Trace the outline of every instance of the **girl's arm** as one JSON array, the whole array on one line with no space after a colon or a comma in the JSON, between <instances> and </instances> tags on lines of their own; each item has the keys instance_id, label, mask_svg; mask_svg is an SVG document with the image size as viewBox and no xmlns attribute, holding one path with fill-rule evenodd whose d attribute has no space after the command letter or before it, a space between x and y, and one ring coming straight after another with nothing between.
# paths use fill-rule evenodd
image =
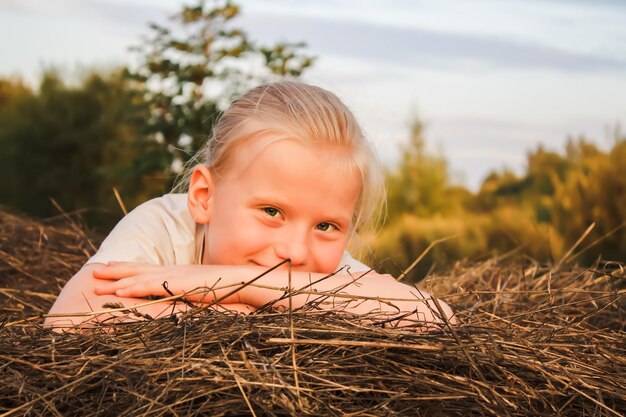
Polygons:
<instances>
[{"instance_id":1,"label":"girl's arm","mask_svg":"<svg viewBox=\"0 0 626 417\"><path fill-rule=\"evenodd\" d=\"M69 328L86 321L97 321L109 319L113 316L109 314L97 316L88 315L80 316L75 314L94 312L104 310L103 305L107 303L121 303L126 307L132 307L138 304L145 303L146 299L127 297L119 297L115 295L95 295L94 288L99 281L93 277L93 271L104 268L104 264L95 263L83 266L65 285L48 313L44 325L59 328ZM157 307L156 305L142 309L142 313L158 316L165 309L163 304ZM61 314L69 314L62 317Z\"/></svg>"},{"instance_id":2,"label":"girl's arm","mask_svg":"<svg viewBox=\"0 0 626 417\"><path fill-rule=\"evenodd\" d=\"M94 277L94 272L104 269L108 266L101 263L91 263L83 266L66 284L45 318L44 326L51 327L58 331L69 330L80 324L87 322L103 322L128 313L121 312L116 313L104 312L111 308L102 306L106 304L112 305L121 303L125 308L136 308L139 313L156 318L176 312L186 311L188 308L182 301L175 304L165 302L153 303L145 306L151 300L130 296L120 296L113 294L96 294L95 287L103 282ZM248 313L252 312L255 308L241 303L232 303L227 305L222 304L214 306L218 311ZM93 312L102 312L94 315Z\"/></svg>"},{"instance_id":3,"label":"girl's arm","mask_svg":"<svg viewBox=\"0 0 626 417\"><path fill-rule=\"evenodd\" d=\"M291 280L292 294L291 298L292 308L298 308L310 301L318 301L319 308L341 310L359 314L374 312L400 316L406 314L405 321L436 323L444 321L442 314L454 323L451 309L442 301L434 302L429 295L411 286L398 282L392 277L374 272L350 274L342 273L331 276L325 274L291 271L291 279L286 268L275 269L268 272L267 268L254 266L193 265L159 266L135 263L115 262L93 272L94 276L103 282L94 288L97 295L115 295L119 297L143 297L151 295L170 296L164 285L173 295L185 294L188 300L205 303L218 302L222 304L237 303L258 307L279 299L274 305L283 308L289 308L289 298L284 296Z\"/></svg>"}]
</instances>

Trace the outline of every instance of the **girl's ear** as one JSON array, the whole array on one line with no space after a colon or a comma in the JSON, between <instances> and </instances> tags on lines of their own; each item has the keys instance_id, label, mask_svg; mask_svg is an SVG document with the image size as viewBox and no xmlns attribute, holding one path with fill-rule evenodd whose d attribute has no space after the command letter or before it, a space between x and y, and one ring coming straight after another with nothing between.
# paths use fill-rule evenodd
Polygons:
<instances>
[{"instance_id":1,"label":"girl's ear","mask_svg":"<svg viewBox=\"0 0 626 417\"><path fill-rule=\"evenodd\" d=\"M197 165L193 170L190 181L188 195L188 209L197 224L205 224L210 223L212 207L212 201L214 190L214 184L211 171L205 165Z\"/></svg>"}]
</instances>

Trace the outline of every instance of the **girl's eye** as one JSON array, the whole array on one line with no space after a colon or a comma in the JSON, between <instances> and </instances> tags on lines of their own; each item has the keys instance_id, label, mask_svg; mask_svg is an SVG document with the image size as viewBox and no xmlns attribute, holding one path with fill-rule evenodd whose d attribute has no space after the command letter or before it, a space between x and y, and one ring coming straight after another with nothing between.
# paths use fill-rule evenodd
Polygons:
<instances>
[{"instance_id":1,"label":"girl's eye","mask_svg":"<svg viewBox=\"0 0 626 417\"><path fill-rule=\"evenodd\" d=\"M326 231L330 231L334 229L337 229L337 227L330 223L324 222L320 223L315 227L318 229L318 230L326 232Z\"/></svg>"},{"instance_id":2,"label":"girl's eye","mask_svg":"<svg viewBox=\"0 0 626 417\"><path fill-rule=\"evenodd\" d=\"M277 217L279 213L279 212L276 208L270 207L266 207L262 209L265 213L272 217Z\"/></svg>"}]
</instances>

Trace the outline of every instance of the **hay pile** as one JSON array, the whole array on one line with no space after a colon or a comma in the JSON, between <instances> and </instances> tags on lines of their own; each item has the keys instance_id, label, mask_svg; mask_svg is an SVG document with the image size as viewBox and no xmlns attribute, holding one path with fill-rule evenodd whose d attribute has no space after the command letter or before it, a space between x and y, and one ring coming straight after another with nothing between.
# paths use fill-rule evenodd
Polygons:
<instances>
[{"instance_id":1,"label":"hay pile","mask_svg":"<svg viewBox=\"0 0 626 417\"><path fill-rule=\"evenodd\" d=\"M42 328L39 315L47 311L63 284L97 244L73 224L46 225L0 211L0 415L82 416L87 415L304 415L533 416L623 416L626 412L626 274L619 263L606 263L590 269L544 267L528 261L506 264L493 260L472 266L457 265L444 277L431 277L425 286L454 307L462 324L426 334L365 324L364 320L344 314L270 313L240 317L205 311L181 321L173 318L96 328L80 334L56 334Z\"/></svg>"}]
</instances>

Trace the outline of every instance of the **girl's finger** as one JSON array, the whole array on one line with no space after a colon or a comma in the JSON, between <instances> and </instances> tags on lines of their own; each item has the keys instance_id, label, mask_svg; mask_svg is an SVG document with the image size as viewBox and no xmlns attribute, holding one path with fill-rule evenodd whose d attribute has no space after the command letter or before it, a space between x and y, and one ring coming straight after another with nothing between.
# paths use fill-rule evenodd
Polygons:
<instances>
[{"instance_id":1,"label":"girl's finger","mask_svg":"<svg viewBox=\"0 0 626 417\"><path fill-rule=\"evenodd\" d=\"M126 286L115 291L115 295L122 297L134 297L157 296L166 296L170 295L163 286L164 279L155 279L157 278L139 282L137 282L132 285Z\"/></svg>"},{"instance_id":2,"label":"girl's finger","mask_svg":"<svg viewBox=\"0 0 626 417\"><path fill-rule=\"evenodd\" d=\"M93 277L100 279L111 279L115 280L137 275L155 270L157 266L141 263L119 262L113 262L104 267L93 271Z\"/></svg>"},{"instance_id":3,"label":"girl's finger","mask_svg":"<svg viewBox=\"0 0 626 417\"><path fill-rule=\"evenodd\" d=\"M103 284L105 285L97 285L94 289L94 293L97 295L108 295L115 294L116 289L110 285L109 285Z\"/></svg>"},{"instance_id":4,"label":"girl's finger","mask_svg":"<svg viewBox=\"0 0 626 417\"><path fill-rule=\"evenodd\" d=\"M108 261L106 265L113 266L129 266L148 265L147 263L141 262L120 261L113 261Z\"/></svg>"},{"instance_id":5,"label":"girl's finger","mask_svg":"<svg viewBox=\"0 0 626 417\"><path fill-rule=\"evenodd\" d=\"M212 301L215 297L214 292L200 291L196 291L189 293L189 287L170 274L164 272L160 274L144 274L140 277L132 277L137 280L133 285L129 285L119 289L114 293L118 296L123 297L168 296L173 295L180 295L185 294L185 298L195 301L200 301L205 300Z\"/></svg>"},{"instance_id":6,"label":"girl's finger","mask_svg":"<svg viewBox=\"0 0 626 417\"><path fill-rule=\"evenodd\" d=\"M100 284L95 287L94 291L97 295L114 294L117 290L121 289L126 288L135 284L136 284L136 279L132 277L118 280L113 282Z\"/></svg>"}]
</instances>

